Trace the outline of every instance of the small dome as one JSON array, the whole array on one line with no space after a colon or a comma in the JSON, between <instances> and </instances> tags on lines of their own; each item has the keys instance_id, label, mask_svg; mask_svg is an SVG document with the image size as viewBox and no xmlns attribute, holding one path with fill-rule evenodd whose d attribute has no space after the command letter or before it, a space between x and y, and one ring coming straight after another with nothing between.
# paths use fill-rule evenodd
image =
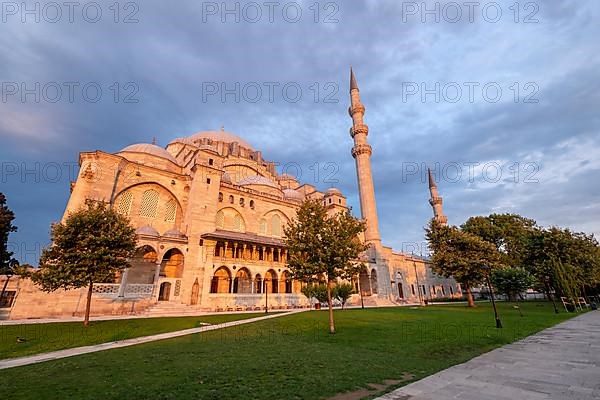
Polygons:
<instances>
[{"instance_id":1,"label":"small dome","mask_svg":"<svg viewBox=\"0 0 600 400\"><path fill-rule=\"evenodd\" d=\"M274 182L267 178L262 176L250 176L245 178L238 182L238 185L242 186L249 185L261 185L268 186L279 189L279 188Z\"/></svg>"},{"instance_id":2,"label":"small dome","mask_svg":"<svg viewBox=\"0 0 600 400\"><path fill-rule=\"evenodd\" d=\"M170 229L163 234L163 237L169 238L180 239L187 239L187 236L180 231L176 229Z\"/></svg>"},{"instance_id":3,"label":"small dome","mask_svg":"<svg viewBox=\"0 0 600 400\"><path fill-rule=\"evenodd\" d=\"M159 237L159 233L152 227L147 225L141 227L136 230L136 233L139 235L150 236L155 237Z\"/></svg>"},{"instance_id":4,"label":"small dome","mask_svg":"<svg viewBox=\"0 0 600 400\"><path fill-rule=\"evenodd\" d=\"M291 189L285 189L283 190L284 198L287 199L298 200L302 201L303 199L303 195L295 190Z\"/></svg>"},{"instance_id":5,"label":"small dome","mask_svg":"<svg viewBox=\"0 0 600 400\"><path fill-rule=\"evenodd\" d=\"M232 133L224 131L202 131L194 134L188 137L187 139L194 141L205 139L209 139L218 142L233 143L237 143L241 146L249 149L254 151L254 149L248 142L236 135Z\"/></svg>"},{"instance_id":6,"label":"small dome","mask_svg":"<svg viewBox=\"0 0 600 400\"><path fill-rule=\"evenodd\" d=\"M340 190L336 188L331 188L326 191L326 195L339 195L341 196L342 194Z\"/></svg>"},{"instance_id":7,"label":"small dome","mask_svg":"<svg viewBox=\"0 0 600 400\"><path fill-rule=\"evenodd\" d=\"M231 176L226 172L224 172L221 179L221 182L230 183L231 185L232 181Z\"/></svg>"},{"instance_id":8,"label":"small dome","mask_svg":"<svg viewBox=\"0 0 600 400\"><path fill-rule=\"evenodd\" d=\"M163 148L153 144L143 143L139 143L128 146L119 151L117 154L124 153L137 153L154 155L155 156L166 159L176 164L177 164L177 160L167 151Z\"/></svg>"},{"instance_id":9,"label":"small dome","mask_svg":"<svg viewBox=\"0 0 600 400\"><path fill-rule=\"evenodd\" d=\"M187 144L190 145L194 145L195 147L195 144L190 138L186 137L180 137L182 138L177 138L173 140L169 143L169 145L177 143Z\"/></svg>"},{"instance_id":10,"label":"small dome","mask_svg":"<svg viewBox=\"0 0 600 400\"><path fill-rule=\"evenodd\" d=\"M276 178L280 181L288 180L292 180L296 181L296 178L293 176L289 174L283 174Z\"/></svg>"}]
</instances>

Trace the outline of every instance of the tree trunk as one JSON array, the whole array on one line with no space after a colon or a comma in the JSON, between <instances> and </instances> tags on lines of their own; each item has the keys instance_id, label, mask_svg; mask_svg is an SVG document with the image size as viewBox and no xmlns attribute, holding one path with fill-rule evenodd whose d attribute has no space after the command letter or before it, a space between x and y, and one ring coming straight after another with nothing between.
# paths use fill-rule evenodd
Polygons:
<instances>
[{"instance_id":1,"label":"tree trunk","mask_svg":"<svg viewBox=\"0 0 600 400\"><path fill-rule=\"evenodd\" d=\"M467 285L465 289L466 289L468 305L468 307L475 307L475 305L473 297L470 286Z\"/></svg>"},{"instance_id":2,"label":"tree trunk","mask_svg":"<svg viewBox=\"0 0 600 400\"><path fill-rule=\"evenodd\" d=\"M83 325L86 327L89 326L90 311L91 305L92 294L93 286L93 281L90 281L88 289L87 297L85 314L84 321Z\"/></svg>"},{"instance_id":3,"label":"tree trunk","mask_svg":"<svg viewBox=\"0 0 600 400\"><path fill-rule=\"evenodd\" d=\"M328 302L329 308L329 328L330 334L335 334L335 328L334 321L332 304L331 287L331 282L328 278L327 287Z\"/></svg>"}]
</instances>

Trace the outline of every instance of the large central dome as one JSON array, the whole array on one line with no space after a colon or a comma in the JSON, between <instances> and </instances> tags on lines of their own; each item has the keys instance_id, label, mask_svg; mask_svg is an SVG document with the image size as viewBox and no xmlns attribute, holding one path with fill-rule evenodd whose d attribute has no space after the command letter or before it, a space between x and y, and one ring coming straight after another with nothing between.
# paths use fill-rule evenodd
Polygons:
<instances>
[{"instance_id":1,"label":"large central dome","mask_svg":"<svg viewBox=\"0 0 600 400\"><path fill-rule=\"evenodd\" d=\"M194 134L187 138L192 141L203 139L210 139L214 141L220 142L231 143L238 143L240 146L245 147L251 150L255 150L248 142L236 135L232 133L224 131L202 131Z\"/></svg>"}]
</instances>

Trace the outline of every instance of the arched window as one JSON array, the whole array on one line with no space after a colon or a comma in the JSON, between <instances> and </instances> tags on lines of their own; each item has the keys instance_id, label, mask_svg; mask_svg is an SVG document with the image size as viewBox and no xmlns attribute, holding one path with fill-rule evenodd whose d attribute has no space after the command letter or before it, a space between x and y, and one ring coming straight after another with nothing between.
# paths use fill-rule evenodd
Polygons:
<instances>
[{"instance_id":1,"label":"arched window","mask_svg":"<svg viewBox=\"0 0 600 400\"><path fill-rule=\"evenodd\" d=\"M255 204L253 200L250 200L250 201L249 205L251 209L254 209L255 208Z\"/></svg>"},{"instance_id":2,"label":"arched window","mask_svg":"<svg viewBox=\"0 0 600 400\"><path fill-rule=\"evenodd\" d=\"M266 235L267 227L267 223L265 219L261 219L259 223L259 233L263 235Z\"/></svg>"},{"instance_id":3,"label":"arched window","mask_svg":"<svg viewBox=\"0 0 600 400\"><path fill-rule=\"evenodd\" d=\"M245 200L244 198L240 198L239 201L239 205L242 207L246 206L245 205Z\"/></svg>"},{"instance_id":4,"label":"arched window","mask_svg":"<svg viewBox=\"0 0 600 400\"><path fill-rule=\"evenodd\" d=\"M218 269L214 274L211 281L211 286L210 293L230 293L231 274L228 268L223 266Z\"/></svg>"},{"instance_id":5,"label":"arched window","mask_svg":"<svg viewBox=\"0 0 600 400\"><path fill-rule=\"evenodd\" d=\"M224 227L224 214L222 211L218 211L216 215L216 227L220 229L223 229Z\"/></svg>"},{"instance_id":6,"label":"arched window","mask_svg":"<svg viewBox=\"0 0 600 400\"><path fill-rule=\"evenodd\" d=\"M120 214L125 215L129 215L130 213L132 202L133 197L132 192L129 191L124 193L120 196L117 206L117 212Z\"/></svg>"},{"instance_id":7,"label":"arched window","mask_svg":"<svg viewBox=\"0 0 600 400\"><path fill-rule=\"evenodd\" d=\"M223 202L223 193L219 192L218 199L219 202Z\"/></svg>"},{"instance_id":8,"label":"arched window","mask_svg":"<svg viewBox=\"0 0 600 400\"><path fill-rule=\"evenodd\" d=\"M141 202L140 211L140 216L150 218L154 218L156 217L159 195L155 190L148 190L143 193Z\"/></svg>"},{"instance_id":9,"label":"arched window","mask_svg":"<svg viewBox=\"0 0 600 400\"><path fill-rule=\"evenodd\" d=\"M234 204L234 197L235 196L231 195L229 197L229 202L230 204Z\"/></svg>"},{"instance_id":10,"label":"arched window","mask_svg":"<svg viewBox=\"0 0 600 400\"><path fill-rule=\"evenodd\" d=\"M176 218L176 214L177 208L176 202L172 199L171 199L166 203L165 210L165 215L164 220L167 222L175 222Z\"/></svg>"},{"instance_id":11,"label":"arched window","mask_svg":"<svg viewBox=\"0 0 600 400\"><path fill-rule=\"evenodd\" d=\"M281 236L281 219L279 215L275 214L272 218L271 221L271 230L272 236L277 236L277 237Z\"/></svg>"},{"instance_id":12,"label":"arched window","mask_svg":"<svg viewBox=\"0 0 600 400\"><path fill-rule=\"evenodd\" d=\"M233 225L234 230L243 232L244 230L245 232L245 224L243 219L240 214L236 214L233 219L233 221L234 227Z\"/></svg>"}]
</instances>

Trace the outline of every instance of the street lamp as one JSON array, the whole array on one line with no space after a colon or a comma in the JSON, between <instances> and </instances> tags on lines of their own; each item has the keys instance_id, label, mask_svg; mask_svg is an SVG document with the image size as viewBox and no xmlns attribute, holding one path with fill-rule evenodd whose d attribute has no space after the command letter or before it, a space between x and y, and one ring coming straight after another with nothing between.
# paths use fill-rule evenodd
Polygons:
<instances>
[{"instance_id":1,"label":"street lamp","mask_svg":"<svg viewBox=\"0 0 600 400\"><path fill-rule=\"evenodd\" d=\"M483 266L483 270L485 271L485 277L488 287L494 311L496 323L496 328L502 328L502 324L498 313L496 305L493 291L489 276L490 274L490 267L488 266Z\"/></svg>"},{"instance_id":2,"label":"street lamp","mask_svg":"<svg viewBox=\"0 0 600 400\"><path fill-rule=\"evenodd\" d=\"M264 289L265 293L265 313L268 314L268 280L265 278L263 282Z\"/></svg>"},{"instance_id":3,"label":"street lamp","mask_svg":"<svg viewBox=\"0 0 600 400\"><path fill-rule=\"evenodd\" d=\"M417 270L416 263L414 260L413 263L415 274L417 287L417 291L419 299L419 302L422 306L423 304L423 299L422 301L421 290L418 275Z\"/></svg>"}]
</instances>

